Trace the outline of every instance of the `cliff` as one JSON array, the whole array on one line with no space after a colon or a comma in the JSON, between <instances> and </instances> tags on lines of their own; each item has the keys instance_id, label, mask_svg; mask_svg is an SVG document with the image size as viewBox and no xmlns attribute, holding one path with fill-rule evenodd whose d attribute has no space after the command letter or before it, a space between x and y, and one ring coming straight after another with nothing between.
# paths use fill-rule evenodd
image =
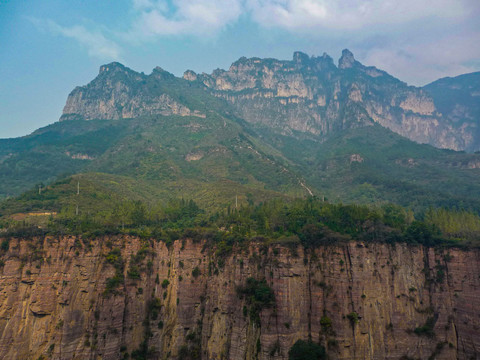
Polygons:
<instances>
[{"instance_id":1,"label":"cliff","mask_svg":"<svg viewBox=\"0 0 480 360\"><path fill-rule=\"evenodd\" d=\"M171 81L175 82L175 77L171 74L158 67L154 69L150 76L138 73L118 63L112 63L100 67L99 75L94 80L84 87L76 87L69 95L60 120L79 120L106 119L113 120L152 115L161 115L165 116L172 115L205 117L199 111L193 111L186 106L182 104L171 95L163 88L171 86Z\"/></svg>"},{"instance_id":2,"label":"cliff","mask_svg":"<svg viewBox=\"0 0 480 360\"><path fill-rule=\"evenodd\" d=\"M470 91L455 92L454 96L444 96L444 80L422 88L411 86L374 67L361 64L348 49L344 49L336 67L331 57L326 54L317 57L295 52L292 60L263 59L242 57L231 65L228 70L217 69L210 74L197 74L190 70L185 72L182 80L158 67L149 75L138 73L118 63L101 66L99 74L89 85L75 88L68 97L61 120L78 119L117 119L156 115L205 116L209 112L216 111L227 117L234 115L254 125L267 128L281 134L294 136L298 133L323 139L341 130L371 125L376 123L412 140L421 143L427 143L440 148L474 151L480 149L480 140L478 132L477 80L476 76L466 76L461 87ZM228 105L218 103L218 99L226 100Z\"/></svg>"},{"instance_id":3,"label":"cliff","mask_svg":"<svg viewBox=\"0 0 480 360\"><path fill-rule=\"evenodd\" d=\"M0 358L8 359L120 359L128 353L134 358L165 359L169 358L236 359L287 359L290 347L298 340L311 338L325 346L331 359L399 359L403 358L470 359L479 357L480 341L480 251L436 250L402 244L366 244L350 242L343 245L323 247L312 252L286 246L254 244L217 256L205 242L177 241L168 249L163 242L145 241L131 237L117 237L86 240L66 236L58 238L49 237L31 240L5 240L2 245L0 288ZM239 291L247 282L247 278L264 279L274 293L275 303L255 309L249 299Z\"/></svg>"},{"instance_id":4,"label":"cliff","mask_svg":"<svg viewBox=\"0 0 480 360\"><path fill-rule=\"evenodd\" d=\"M225 98L234 106L241 117L250 122L275 128L286 135L296 131L325 136L339 130L369 125L375 122L399 134L419 143L427 143L437 147L459 150L472 147L477 141L471 134L471 128L477 128L474 123L466 121L463 129L457 129L435 106L433 99L423 89L411 86L374 67L366 66L355 60L354 55L348 50L344 50L336 68L331 57L325 54L319 57L311 57L300 52L295 52L292 61L282 61L274 59L243 58L232 64L228 71L218 70L209 75L200 75L195 81L202 81L209 88L213 89L215 95ZM192 79L190 72L184 79Z\"/></svg>"}]
</instances>

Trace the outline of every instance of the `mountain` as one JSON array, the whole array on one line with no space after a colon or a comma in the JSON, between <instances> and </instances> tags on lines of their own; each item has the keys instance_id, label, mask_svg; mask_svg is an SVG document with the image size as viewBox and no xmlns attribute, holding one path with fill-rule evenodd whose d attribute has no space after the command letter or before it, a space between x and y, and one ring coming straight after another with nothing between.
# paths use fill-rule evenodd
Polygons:
<instances>
[{"instance_id":1,"label":"mountain","mask_svg":"<svg viewBox=\"0 0 480 360\"><path fill-rule=\"evenodd\" d=\"M453 78L442 78L422 88L433 98L436 107L458 131L465 133L464 138L467 139L466 143L465 150L470 151L474 151L478 150L475 139L479 139L479 126L478 121L480 118L480 72L477 72L458 76Z\"/></svg>"},{"instance_id":2,"label":"mountain","mask_svg":"<svg viewBox=\"0 0 480 360\"><path fill-rule=\"evenodd\" d=\"M291 62L272 59L243 58L234 63L228 71L218 70L209 75L187 71L181 79L158 67L149 75L138 73L118 63L101 66L99 75L87 85L75 88L69 96L60 121L21 138L0 140L0 193L3 197L16 196L34 186L37 192L58 179L77 174L101 195L153 202L182 196L194 199L202 206L210 209L232 205L235 198L242 203L280 197L318 196L336 201L368 203L395 202L418 210L431 206L461 207L480 211L480 155L444 150L416 143L400 135L409 135L419 141L457 142L460 128L465 133L470 127L453 127L453 118L440 114L439 109L451 115L434 94L435 82L424 89L411 87L380 70L360 64L349 51L345 49L337 67L329 56L313 57L297 52ZM52 198L61 199L64 180L60 180L60 186L42 190L44 195L53 191ZM62 201L53 203L36 202L35 209L52 207L58 210ZM3 205L8 210L26 211L33 205L19 206ZM466 88L479 77L464 76L461 84ZM474 100L464 102L463 108L475 113ZM475 122L473 115L464 122ZM22 203L34 195L30 192Z\"/></svg>"},{"instance_id":3,"label":"mountain","mask_svg":"<svg viewBox=\"0 0 480 360\"><path fill-rule=\"evenodd\" d=\"M211 74L196 74L192 71L186 71L182 80L157 67L150 75L139 74L117 63L102 66L98 77L86 86L77 88L69 95L61 120L74 118L87 119L115 119L157 114L167 115L171 114L205 116L207 94L224 99L234 110L235 115L256 126L264 126L280 133L293 135L296 131L307 137L313 135L325 138L339 130L365 126L377 123L399 134L419 143L427 143L437 147L458 150L480 150L480 140L476 131L478 118L475 108L475 100L463 105L467 115L462 120L464 126L458 126L458 120L446 113L445 107L436 103L430 94L431 85L424 89L411 86L374 67L365 66L356 60L350 51L344 50L337 67L330 56L312 57L297 51L291 61L283 61L274 59L242 58L232 64L228 71L217 69ZM478 79L472 76L466 78L465 82L472 82L473 86ZM209 104L217 109L220 104Z\"/></svg>"},{"instance_id":4,"label":"mountain","mask_svg":"<svg viewBox=\"0 0 480 360\"><path fill-rule=\"evenodd\" d=\"M0 242L0 359L263 359L315 358L320 359L410 359L414 358L469 359L478 358L480 295L480 154L437 147L477 150L475 74L453 79L443 79L424 88L411 87L376 68L362 65L345 49L337 67L329 56L312 57L296 52L292 61L241 58L228 69L200 75L188 70L181 79L157 67L148 76L116 63L101 66L99 75L87 85L72 90L60 121L20 138L0 140Z\"/></svg>"}]
</instances>

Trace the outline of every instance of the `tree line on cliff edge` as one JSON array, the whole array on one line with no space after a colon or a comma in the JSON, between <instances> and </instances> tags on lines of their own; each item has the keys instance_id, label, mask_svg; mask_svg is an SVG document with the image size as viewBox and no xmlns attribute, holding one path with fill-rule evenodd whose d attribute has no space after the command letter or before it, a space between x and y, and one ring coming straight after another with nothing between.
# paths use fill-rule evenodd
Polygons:
<instances>
[{"instance_id":1,"label":"tree line on cliff edge","mask_svg":"<svg viewBox=\"0 0 480 360\"><path fill-rule=\"evenodd\" d=\"M64 206L57 215L49 218L44 224L38 225L27 220L17 221L4 217L1 221L4 237L13 236L25 237L48 234L57 235L68 234L89 237L97 237L102 235L126 233L144 238L154 238L170 243L179 238L210 239L217 243L219 248L230 248L233 244L250 240L270 241L293 245L300 244L308 248L353 240L394 243L401 242L434 246L439 244L477 246L480 242L480 216L464 210L435 209L431 208L422 214L416 214L398 205L390 204L379 206L333 204L313 197L289 202L274 200L255 205L250 203L239 207L208 213L202 209L192 200L174 199L163 205L159 204L149 205L139 201L123 201L112 204L110 208L95 212L77 213L75 206Z\"/></svg>"}]
</instances>

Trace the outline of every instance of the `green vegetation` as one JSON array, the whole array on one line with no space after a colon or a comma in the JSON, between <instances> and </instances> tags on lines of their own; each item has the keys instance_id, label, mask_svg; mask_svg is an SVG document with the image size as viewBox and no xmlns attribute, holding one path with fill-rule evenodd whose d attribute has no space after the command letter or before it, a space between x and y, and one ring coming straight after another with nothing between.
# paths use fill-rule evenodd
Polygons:
<instances>
[{"instance_id":1,"label":"green vegetation","mask_svg":"<svg viewBox=\"0 0 480 360\"><path fill-rule=\"evenodd\" d=\"M47 199L42 195L46 185L57 179L63 180L66 175L82 172L81 185L81 191L85 191L83 181L85 177L110 190L115 196L130 200L157 201L182 196L196 197L205 207L225 205L237 195L242 202L247 202L247 194L261 200L289 193L304 194L294 174L282 171L283 163L278 163L268 154L254 145L252 135L247 133L240 124L216 114L211 114L198 125L198 118L177 116L166 117L158 116L135 119L110 121L68 121L55 124L39 130L28 137L4 141L0 140L0 177L3 181L0 187L0 197L14 196L30 189L39 195L35 201Z\"/></svg>"},{"instance_id":2,"label":"green vegetation","mask_svg":"<svg viewBox=\"0 0 480 360\"><path fill-rule=\"evenodd\" d=\"M276 198L286 200L310 195L302 183L316 195L334 202L373 204L395 203L423 214L429 207L466 209L478 214L480 210L480 184L478 180L480 169L468 169L468 163L479 161L480 155L441 150L425 145L416 144L379 126L373 126L340 132L328 139L298 134L287 136L276 134L269 129L258 129L238 119L211 112L199 124L198 117L154 116L124 120L66 121L45 127L24 138L0 140L0 198L11 197L0 204L0 216L36 211L75 212L78 204L79 214L94 213L113 204L132 201L141 201L148 204L164 203L181 196L194 199L197 204L208 211L235 207L235 197L239 204L255 204ZM351 162L350 156L357 154L364 160ZM403 219L389 219L388 226ZM80 195L76 190L80 183Z\"/></svg>"},{"instance_id":3,"label":"green vegetation","mask_svg":"<svg viewBox=\"0 0 480 360\"><path fill-rule=\"evenodd\" d=\"M237 294L241 297L245 298L249 308L250 319L254 322L259 325L260 323L260 313L262 309L270 307L275 304L275 298L273 290L268 286L265 279L259 280L252 278L247 278L246 285L237 287Z\"/></svg>"},{"instance_id":4,"label":"green vegetation","mask_svg":"<svg viewBox=\"0 0 480 360\"><path fill-rule=\"evenodd\" d=\"M425 215L425 219L427 223L436 226L441 232L445 236L452 239L463 239L469 241L473 241L477 240L480 233L480 218L477 214L463 210L448 210L443 208L435 209L430 208Z\"/></svg>"},{"instance_id":5,"label":"green vegetation","mask_svg":"<svg viewBox=\"0 0 480 360\"><path fill-rule=\"evenodd\" d=\"M480 169L468 169L469 162L478 160L479 155L437 149L431 146L417 144L377 125L340 131L320 144L314 139L307 139L299 134L295 137L274 134L268 129L262 132L263 139L273 144L301 173L318 195L324 196L333 202L356 203L364 204L393 203L409 208L417 212L423 212L431 206L435 208L460 208L472 210L478 214L480 210L480 184L478 180ZM362 160L351 160L352 154L358 154Z\"/></svg>"},{"instance_id":6,"label":"green vegetation","mask_svg":"<svg viewBox=\"0 0 480 360\"><path fill-rule=\"evenodd\" d=\"M198 328L194 330L187 333L185 338L186 344L180 347L178 356L179 360L194 360L201 359L201 325Z\"/></svg>"},{"instance_id":7,"label":"green vegetation","mask_svg":"<svg viewBox=\"0 0 480 360\"><path fill-rule=\"evenodd\" d=\"M195 278L197 278L201 273L200 269L197 267L199 266L195 267L192 271L192 276Z\"/></svg>"},{"instance_id":8,"label":"green vegetation","mask_svg":"<svg viewBox=\"0 0 480 360\"><path fill-rule=\"evenodd\" d=\"M328 331L332 326L332 321L328 316L324 315L321 319L320 322L321 326L324 331Z\"/></svg>"},{"instance_id":9,"label":"green vegetation","mask_svg":"<svg viewBox=\"0 0 480 360\"><path fill-rule=\"evenodd\" d=\"M328 359L324 347L311 341L298 340L294 344L289 351L288 356L288 360L319 360Z\"/></svg>"},{"instance_id":10,"label":"green vegetation","mask_svg":"<svg viewBox=\"0 0 480 360\"><path fill-rule=\"evenodd\" d=\"M106 279L106 287L104 292L104 296L108 296L111 294L116 294L119 286L124 284L124 262L122 258L120 249L116 248L110 251L106 256L107 263L111 264L115 269L115 273L114 277Z\"/></svg>"},{"instance_id":11,"label":"green vegetation","mask_svg":"<svg viewBox=\"0 0 480 360\"><path fill-rule=\"evenodd\" d=\"M229 254L235 244L242 245L251 240L285 245L293 249L300 244L308 248L341 243L353 240L368 242L404 242L429 246L480 246L480 230L477 226L480 218L472 212L441 209L430 209L424 214L416 214L392 203L379 206L333 204L312 197L287 202L280 200L274 200L256 205L245 204L234 210L211 212L204 211L192 200L172 200L164 205L157 203L152 204L135 201L116 201L109 198L100 201L98 211L79 214L62 208L57 216L51 216L35 226L26 220L17 221L7 217L0 221L0 225L7 229L0 247L0 251L8 251L8 236L32 237L36 236L66 234L80 235L84 238L123 233L164 242L168 245L177 239L207 240L215 251L218 265L210 264L208 271L213 274L223 267L225 257ZM153 266L151 261L145 263L145 258L151 251L147 246L132 257L127 275L133 279L138 279L142 271ZM463 232L450 231L454 226L449 223L457 221L466 224ZM192 274L195 278L200 274L200 269L194 268ZM106 205L113 200L111 207Z\"/></svg>"},{"instance_id":12,"label":"green vegetation","mask_svg":"<svg viewBox=\"0 0 480 360\"><path fill-rule=\"evenodd\" d=\"M414 329L414 333L419 336L421 336L434 337L435 335L434 328L436 321L435 317L428 317L424 325L420 327L418 327Z\"/></svg>"},{"instance_id":13,"label":"green vegetation","mask_svg":"<svg viewBox=\"0 0 480 360\"><path fill-rule=\"evenodd\" d=\"M360 318L358 314L359 313L353 312L350 313L346 315L347 318L350 322L352 326L353 326L359 322Z\"/></svg>"}]
</instances>

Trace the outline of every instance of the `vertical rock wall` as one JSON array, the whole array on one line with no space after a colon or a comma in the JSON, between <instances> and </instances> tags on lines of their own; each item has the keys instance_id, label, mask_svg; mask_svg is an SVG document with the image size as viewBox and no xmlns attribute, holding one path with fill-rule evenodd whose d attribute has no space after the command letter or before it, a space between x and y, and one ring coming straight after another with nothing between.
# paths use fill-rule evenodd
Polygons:
<instances>
[{"instance_id":1,"label":"vertical rock wall","mask_svg":"<svg viewBox=\"0 0 480 360\"><path fill-rule=\"evenodd\" d=\"M177 241L168 249L163 242L147 242L131 237L102 238L90 241L64 237L29 240L10 239L9 250L1 256L0 283L0 359L120 359L127 353L133 357L143 353L153 359L178 358L185 354L205 359L287 359L289 350L296 340L309 338L324 345L331 359L399 359L403 358L470 359L478 357L480 349L480 251L439 250L403 245L351 243L320 248L312 253L277 245L253 244L243 249L237 248L225 258L217 258L204 242ZM248 301L238 294L237 288L246 283L248 277L265 280L275 293L275 305L261 309L260 324L250 318ZM126 264L124 269L125 283L106 291L107 283L117 272L104 255L119 247Z\"/></svg>"}]
</instances>

